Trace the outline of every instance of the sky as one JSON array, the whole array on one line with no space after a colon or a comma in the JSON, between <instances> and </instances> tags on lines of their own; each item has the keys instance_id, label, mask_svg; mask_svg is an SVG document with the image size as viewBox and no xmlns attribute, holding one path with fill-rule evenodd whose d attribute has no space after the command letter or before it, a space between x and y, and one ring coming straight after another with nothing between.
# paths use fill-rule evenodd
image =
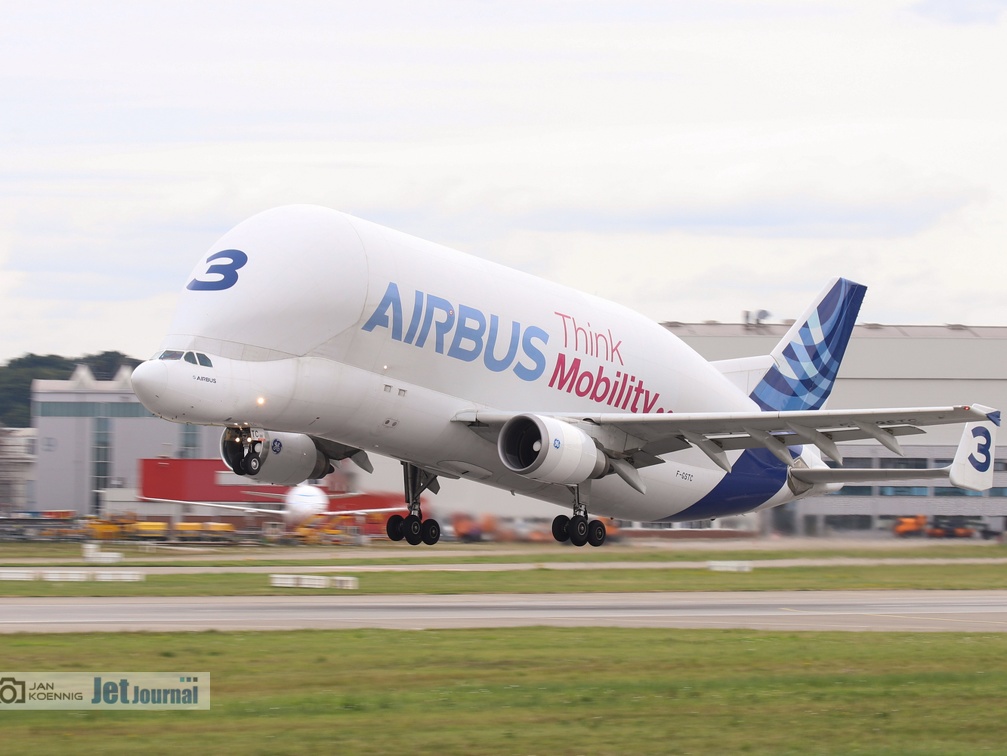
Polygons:
<instances>
[{"instance_id":1,"label":"sky","mask_svg":"<svg viewBox=\"0 0 1007 756\"><path fill-rule=\"evenodd\" d=\"M742 310L766 309L772 321L797 317L831 276L845 275L869 286L861 323L1007 325L1004 288L1007 239L1007 0L775 0L649 1L367 2L50 2L42 0L5 7L0 41L0 363L30 352L74 356L112 349L148 358L167 331L177 296L196 262L231 226L271 206L305 202L327 206L621 302L656 320L740 322Z\"/></svg>"}]
</instances>

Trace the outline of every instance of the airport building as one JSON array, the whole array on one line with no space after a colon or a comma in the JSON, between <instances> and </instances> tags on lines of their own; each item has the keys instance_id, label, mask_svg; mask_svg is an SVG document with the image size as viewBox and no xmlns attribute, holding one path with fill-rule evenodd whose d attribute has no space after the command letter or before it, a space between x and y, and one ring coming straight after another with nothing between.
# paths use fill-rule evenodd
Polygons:
<instances>
[{"instance_id":1,"label":"airport building","mask_svg":"<svg viewBox=\"0 0 1007 756\"><path fill-rule=\"evenodd\" d=\"M79 365L69 380L35 380L32 384L31 417L38 441L34 502L29 502L35 510L74 510L80 515L102 513L104 498L120 490L134 490L138 487L139 459L163 456L185 458L215 457L221 429L170 423L150 414L132 393L129 368L123 367L111 381L97 381L88 367Z\"/></svg>"},{"instance_id":2,"label":"airport building","mask_svg":"<svg viewBox=\"0 0 1007 756\"><path fill-rule=\"evenodd\" d=\"M37 443L36 431L32 428L10 428L0 427L0 516L13 512L27 510L35 498L35 466Z\"/></svg>"},{"instance_id":3,"label":"airport building","mask_svg":"<svg viewBox=\"0 0 1007 756\"><path fill-rule=\"evenodd\" d=\"M81 515L101 512L105 500L127 501L138 486L139 459L158 457L217 459L220 429L170 423L151 416L132 393L126 368L111 381L97 381L86 367L79 367L68 381L38 380L32 386L32 422L38 438L33 509L74 509ZM927 406L977 403L1007 410L1007 327L895 326L863 324L856 327L831 398L829 408ZM904 515L958 514L992 516L1007 515L1007 473L1004 461L996 460L995 489L976 496L933 480L899 485L846 486L839 494L809 498L772 512L772 526L783 531L813 534L838 529L883 527L883 518ZM663 324L710 361L769 353L785 333L790 324L669 323ZM906 456L898 457L873 441L842 445L846 466L919 468L945 465L953 455L961 433L961 426L937 427L922 435L900 437ZM551 518L558 509L467 481L447 481L433 503L438 512L468 511L520 518ZM375 476L360 475L356 482L370 490L399 491L402 482L399 464L374 456Z\"/></svg>"}]
</instances>

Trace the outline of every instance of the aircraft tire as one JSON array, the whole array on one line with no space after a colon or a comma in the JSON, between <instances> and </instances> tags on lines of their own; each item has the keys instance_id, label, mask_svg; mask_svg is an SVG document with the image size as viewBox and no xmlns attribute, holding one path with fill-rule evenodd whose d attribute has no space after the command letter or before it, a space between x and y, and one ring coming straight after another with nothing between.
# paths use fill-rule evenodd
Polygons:
<instances>
[{"instance_id":1,"label":"aircraft tire","mask_svg":"<svg viewBox=\"0 0 1007 756\"><path fill-rule=\"evenodd\" d=\"M569 538L572 545L580 547L586 544L588 539L588 522L586 517L578 515L570 519L569 528Z\"/></svg>"},{"instance_id":2,"label":"aircraft tire","mask_svg":"<svg viewBox=\"0 0 1007 756\"><path fill-rule=\"evenodd\" d=\"M420 519L415 515L409 515L403 522L402 530L405 540L411 545L418 545L422 540L422 525Z\"/></svg>"},{"instance_id":3,"label":"aircraft tire","mask_svg":"<svg viewBox=\"0 0 1007 756\"><path fill-rule=\"evenodd\" d=\"M245 460L244 466L247 474L253 476L257 474L261 468L261 460L255 455L249 455Z\"/></svg>"},{"instance_id":4,"label":"aircraft tire","mask_svg":"<svg viewBox=\"0 0 1007 756\"><path fill-rule=\"evenodd\" d=\"M396 514L389 517L386 523L386 533L389 539L393 541L400 541L403 537L403 524L404 518L400 515Z\"/></svg>"},{"instance_id":5,"label":"aircraft tire","mask_svg":"<svg viewBox=\"0 0 1007 756\"><path fill-rule=\"evenodd\" d=\"M588 529L587 542L593 547L600 547L605 542L607 535L607 531L604 523L598 520L592 520L588 525Z\"/></svg>"},{"instance_id":6,"label":"aircraft tire","mask_svg":"<svg viewBox=\"0 0 1007 756\"><path fill-rule=\"evenodd\" d=\"M439 523L433 519L428 519L422 522L421 533L422 542L431 546L435 544L439 541L441 534L441 529Z\"/></svg>"},{"instance_id":7,"label":"aircraft tire","mask_svg":"<svg viewBox=\"0 0 1007 756\"><path fill-rule=\"evenodd\" d=\"M569 540L569 530L570 518L565 515L557 515L552 522L552 534L555 540L561 543Z\"/></svg>"}]
</instances>

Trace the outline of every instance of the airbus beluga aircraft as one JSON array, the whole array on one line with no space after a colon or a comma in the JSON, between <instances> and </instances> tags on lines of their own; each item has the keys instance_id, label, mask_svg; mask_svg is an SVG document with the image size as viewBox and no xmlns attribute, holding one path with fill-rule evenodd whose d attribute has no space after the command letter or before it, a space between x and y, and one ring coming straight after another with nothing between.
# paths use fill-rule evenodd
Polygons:
<instances>
[{"instance_id":1,"label":"airbus beluga aircraft","mask_svg":"<svg viewBox=\"0 0 1007 756\"><path fill-rule=\"evenodd\" d=\"M590 514L639 521L690 521L757 511L854 482L941 477L960 487L983 491L991 485L999 411L976 404L927 408L824 410L866 289L850 280L833 278L768 356L709 363L661 325L620 305L328 209L314 206L286 206L258 214L231 229L199 260L185 284L172 325L157 354L133 372L133 391L151 412L171 421L222 426L221 457L234 472L285 486L326 475L335 460L349 459L371 471L370 452L400 460L409 516L391 515L386 530L390 539L436 544L441 526L421 513L420 493L439 490L439 479L467 478L564 507L552 524L556 540L601 546L606 526ZM843 462L838 442L871 438L900 454L899 438L951 422L965 427L952 465L931 470L873 470L833 468Z\"/></svg>"}]
</instances>

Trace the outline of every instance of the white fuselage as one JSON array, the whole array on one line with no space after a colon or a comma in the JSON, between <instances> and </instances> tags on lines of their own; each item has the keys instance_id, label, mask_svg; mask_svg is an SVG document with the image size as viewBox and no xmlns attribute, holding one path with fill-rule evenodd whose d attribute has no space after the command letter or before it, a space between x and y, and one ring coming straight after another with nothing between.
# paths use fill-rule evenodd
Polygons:
<instances>
[{"instance_id":1,"label":"white fuselage","mask_svg":"<svg viewBox=\"0 0 1007 756\"><path fill-rule=\"evenodd\" d=\"M569 504L573 497L568 487L539 482L506 470L493 443L452 418L466 411L630 413L757 411L755 403L716 369L666 329L628 308L327 209L295 206L259 214L226 234L197 266L180 300L176 318L161 348L204 353L213 367L179 360L154 360L138 368L137 393L151 411L177 422L251 427L305 434L409 462L449 476L461 476L559 504ZM648 493L639 493L614 474L592 482L591 513L636 520L695 519L772 506L793 498L783 468L764 482L755 498L741 496L730 505L689 510L718 487L731 500L730 475L745 489L745 466L728 475L696 449L688 449L663 456L664 463L640 469ZM809 466L822 464L814 447L803 447Z\"/></svg>"}]
</instances>

